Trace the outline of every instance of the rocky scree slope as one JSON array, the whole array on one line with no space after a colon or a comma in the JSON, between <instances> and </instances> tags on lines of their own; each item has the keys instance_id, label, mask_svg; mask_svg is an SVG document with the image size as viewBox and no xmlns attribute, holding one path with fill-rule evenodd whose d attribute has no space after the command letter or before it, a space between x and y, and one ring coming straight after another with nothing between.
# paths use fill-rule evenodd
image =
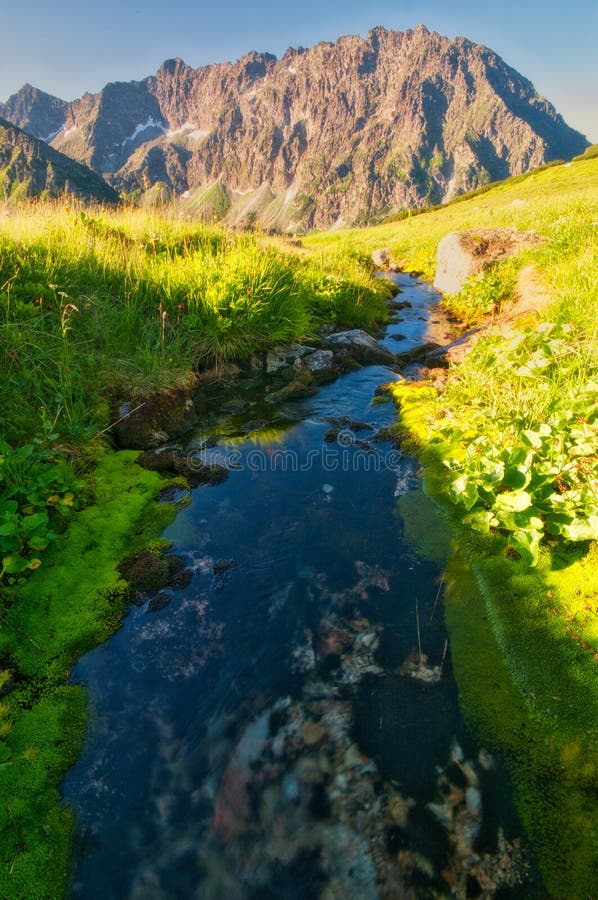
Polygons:
<instances>
[{"instance_id":1,"label":"rocky scree slope","mask_svg":"<svg viewBox=\"0 0 598 900\"><path fill-rule=\"evenodd\" d=\"M21 130L0 117L0 199L16 198L20 199L41 196L56 198L68 193L86 201L114 203L119 201L118 193L96 173Z\"/></svg>"},{"instance_id":2,"label":"rocky scree slope","mask_svg":"<svg viewBox=\"0 0 598 900\"><path fill-rule=\"evenodd\" d=\"M101 92L67 103L26 86L0 107L0 114L106 177L117 189L128 191L153 191L161 196L181 195L190 214L224 217L239 224L259 223L281 229L361 223L402 208L414 208L445 200L486 182L517 174L556 158L569 159L589 146L584 136L568 127L552 105L538 95L531 84L489 49L460 37L452 41L421 26L403 33L376 27L366 37L348 36L308 48L289 49L280 60L270 54L253 52L237 60L193 69L178 58L166 61L155 75L138 82L108 84Z\"/></svg>"}]
</instances>

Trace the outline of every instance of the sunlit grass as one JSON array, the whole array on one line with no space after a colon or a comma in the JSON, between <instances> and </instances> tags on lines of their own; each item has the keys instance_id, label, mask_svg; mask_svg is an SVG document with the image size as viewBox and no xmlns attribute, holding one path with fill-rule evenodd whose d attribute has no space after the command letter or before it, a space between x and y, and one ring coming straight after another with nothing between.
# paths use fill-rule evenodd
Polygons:
<instances>
[{"instance_id":1,"label":"sunlit grass","mask_svg":"<svg viewBox=\"0 0 598 900\"><path fill-rule=\"evenodd\" d=\"M350 327L369 327L385 318L385 285L375 278L368 256L341 251L311 255L284 239L275 240L248 233L229 233L221 228L185 222L151 211L66 208L58 204L36 204L0 210L0 399L4 410L2 431L8 439L18 441L38 432L44 419L59 416L61 428L72 432L92 424L107 425L107 399L114 391L135 396L189 381L196 370L231 360L239 361L273 345L310 338L324 321Z\"/></svg>"}]
</instances>

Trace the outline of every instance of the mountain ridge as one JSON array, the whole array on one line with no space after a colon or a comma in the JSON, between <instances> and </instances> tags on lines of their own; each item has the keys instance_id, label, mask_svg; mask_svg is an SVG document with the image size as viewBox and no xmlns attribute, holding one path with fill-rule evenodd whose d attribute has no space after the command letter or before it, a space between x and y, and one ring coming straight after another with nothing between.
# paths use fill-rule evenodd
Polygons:
<instances>
[{"instance_id":1,"label":"mountain ridge","mask_svg":"<svg viewBox=\"0 0 598 900\"><path fill-rule=\"evenodd\" d=\"M68 103L27 86L0 106L0 114L41 138L50 137L52 146L104 175L116 189L137 195L148 191L163 197L178 196L183 207L202 215L199 195L222 189L224 216L242 225L240 196L260 194L248 218L285 230L364 222L398 209L423 206L559 158L569 159L589 146L585 138L568 126L548 101L538 95L530 82L488 48L460 37L452 41L421 26L404 32L375 27L365 38L349 35L308 48L290 48L280 57L251 50L235 62L214 63L194 69L177 57L165 61L155 74L139 81L108 83L101 91Z\"/></svg>"},{"instance_id":2,"label":"mountain ridge","mask_svg":"<svg viewBox=\"0 0 598 900\"><path fill-rule=\"evenodd\" d=\"M20 199L40 197L57 198L68 194L88 202L119 203L119 194L103 180L101 176L4 119L0 117L0 199Z\"/></svg>"}]
</instances>

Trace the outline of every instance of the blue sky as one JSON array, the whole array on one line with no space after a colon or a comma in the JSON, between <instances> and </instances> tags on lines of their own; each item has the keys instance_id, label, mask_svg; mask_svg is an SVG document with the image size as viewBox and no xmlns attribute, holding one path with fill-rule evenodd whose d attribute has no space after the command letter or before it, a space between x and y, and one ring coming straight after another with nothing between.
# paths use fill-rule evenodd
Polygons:
<instances>
[{"instance_id":1,"label":"blue sky","mask_svg":"<svg viewBox=\"0 0 598 900\"><path fill-rule=\"evenodd\" d=\"M448 0L301 0L255 0L147 0L106 0L100 4L83 0L24 0L2 8L2 52L0 58L0 100L4 100L26 82L69 100L87 91L98 91L107 81L139 79L153 73L164 59L178 55L193 67L223 60L234 60L251 49L267 50L279 55L289 46L307 46L348 33L365 35L375 24L402 30L422 22L430 29L452 37L462 35L491 47L509 63L533 81L538 91L552 101L568 122L598 143L598 4L593 0L574 0L568 3L536 0Z\"/></svg>"}]
</instances>

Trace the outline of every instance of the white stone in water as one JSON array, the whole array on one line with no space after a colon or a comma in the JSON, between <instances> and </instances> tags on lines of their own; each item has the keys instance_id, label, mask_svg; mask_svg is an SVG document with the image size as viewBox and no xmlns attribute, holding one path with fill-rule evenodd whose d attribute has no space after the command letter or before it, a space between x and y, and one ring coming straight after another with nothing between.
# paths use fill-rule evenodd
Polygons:
<instances>
[{"instance_id":1,"label":"white stone in water","mask_svg":"<svg viewBox=\"0 0 598 900\"><path fill-rule=\"evenodd\" d=\"M478 761L482 768L486 771L490 771L496 768L496 761L492 755L487 751L483 748L481 748L478 755Z\"/></svg>"},{"instance_id":2,"label":"white stone in water","mask_svg":"<svg viewBox=\"0 0 598 900\"><path fill-rule=\"evenodd\" d=\"M479 816L481 810L481 793L476 787L468 787L465 794L466 804L467 808L471 815Z\"/></svg>"},{"instance_id":3,"label":"white stone in water","mask_svg":"<svg viewBox=\"0 0 598 900\"><path fill-rule=\"evenodd\" d=\"M453 740L452 751L452 759L459 763L464 761L464 755L463 751L458 742L456 738Z\"/></svg>"},{"instance_id":4,"label":"white stone in water","mask_svg":"<svg viewBox=\"0 0 598 900\"><path fill-rule=\"evenodd\" d=\"M431 802L427 804L427 808L434 816L441 825L449 832L453 830L452 810L444 804L437 802Z\"/></svg>"},{"instance_id":5,"label":"white stone in water","mask_svg":"<svg viewBox=\"0 0 598 900\"><path fill-rule=\"evenodd\" d=\"M479 782L477 774L474 769L472 764L468 761L464 761L466 762L461 763L461 769L467 780L469 785L475 788L478 786Z\"/></svg>"},{"instance_id":6,"label":"white stone in water","mask_svg":"<svg viewBox=\"0 0 598 900\"><path fill-rule=\"evenodd\" d=\"M377 649L379 642L379 636L373 632L372 633L368 633L358 636L355 643L356 648L362 647L371 651Z\"/></svg>"},{"instance_id":7,"label":"white stone in water","mask_svg":"<svg viewBox=\"0 0 598 900\"><path fill-rule=\"evenodd\" d=\"M298 799L300 791L299 783L297 778L288 772L283 778L282 783L282 791L283 795L287 800L292 801Z\"/></svg>"}]
</instances>

